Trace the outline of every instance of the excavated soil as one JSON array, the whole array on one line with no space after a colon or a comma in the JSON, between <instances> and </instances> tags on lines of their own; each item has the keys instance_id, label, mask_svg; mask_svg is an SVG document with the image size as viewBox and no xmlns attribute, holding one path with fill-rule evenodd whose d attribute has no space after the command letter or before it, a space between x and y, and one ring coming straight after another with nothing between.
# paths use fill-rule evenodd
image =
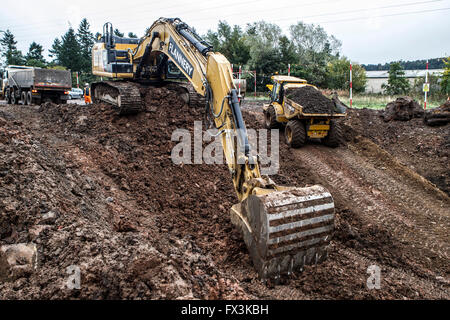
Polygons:
<instances>
[{"instance_id":1,"label":"excavated soil","mask_svg":"<svg viewBox=\"0 0 450 320\"><path fill-rule=\"evenodd\" d=\"M314 114L319 113L332 113L335 107L334 103L320 92L320 91L310 86L304 86L306 87L288 89L287 93L287 97L297 103L303 106L303 113L310 113Z\"/></svg>"},{"instance_id":2,"label":"excavated soil","mask_svg":"<svg viewBox=\"0 0 450 320\"><path fill-rule=\"evenodd\" d=\"M170 140L175 128L193 129L194 121L203 119L202 110L188 107L175 91L164 88L152 88L145 97L146 111L134 116L119 117L113 108L105 104L87 106L46 104L39 107L5 106L0 114L0 244L33 243L37 246L38 260L36 269L25 275L0 282L0 299L41 299L83 298L112 299L166 299L189 298L214 299L449 299L448 233L450 199L426 176L449 178L444 165L448 162L449 126L436 128L426 127L417 119L402 123L385 123L378 114L369 110L351 111L345 122L345 142L340 148L330 149L314 142L299 150L288 149L283 142L280 149L280 172L271 178L279 184L301 186L319 183L330 189L336 204L336 229L327 260L318 266L307 266L302 273L296 273L277 284L260 282L240 235L230 223L229 209L237 200L226 165L175 165L170 158L172 148L178 143ZM243 111L248 127L262 128L262 113L259 105ZM370 264L381 267L381 289L369 289L366 284ZM81 288L71 290L65 285L69 276L67 268L74 265L81 270ZM57 218L51 220L44 218L52 211Z\"/></svg>"}]
</instances>

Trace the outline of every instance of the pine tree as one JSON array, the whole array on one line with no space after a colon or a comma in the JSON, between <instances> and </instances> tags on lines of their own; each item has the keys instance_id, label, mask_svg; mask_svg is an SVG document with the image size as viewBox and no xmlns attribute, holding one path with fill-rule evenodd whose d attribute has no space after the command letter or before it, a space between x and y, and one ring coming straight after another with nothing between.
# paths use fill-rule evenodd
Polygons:
<instances>
[{"instance_id":1,"label":"pine tree","mask_svg":"<svg viewBox=\"0 0 450 320\"><path fill-rule=\"evenodd\" d=\"M4 34L2 39L0 39L0 43L2 47L2 51L3 51L2 55L5 59L7 65L21 65L25 63L24 58L21 51L17 50L17 46L16 48L17 42L14 36L10 31L8 28Z\"/></svg>"},{"instance_id":2,"label":"pine tree","mask_svg":"<svg viewBox=\"0 0 450 320\"><path fill-rule=\"evenodd\" d=\"M56 64L60 64L60 62L59 57L60 59L61 46L62 44L60 39L58 38L56 38L53 43L51 49L49 49L49 55L52 59L52 63L58 65Z\"/></svg>"},{"instance_id":3,"label":"pine tree","mask_svg":"<svg viewBox=\"0 0 450 320\"><path fill-rule=\"evenodd\" d=\"M81 69L83 72L90 73L91 71L92 60L91 57L92 53L92 49L94 42L94 37L93 33L89 30L90 24L85 17L81 22L78 29L77 38L80 46L82 63Z\"/></svg>"},{"instance_id":4,"label":"pine tree","mask_svg":"<svg viewBox=\"0 0 450 320\"><path fill-rule=\"evenodd\" d=\"M78 43L76 35L74 29L70 27L66 34L62 38L61 47L60 45L58 59L61 65L74 72L80 72L83 65L83 61L80 44Z\"/></svg>"},{"instance_id":5,"label":"pine tree","mask_svg":"<svg viewBox=\"0 0 450 320\"><path fill-rule=\"evenodd\" d=\"M129 38L138 38L138 36L132 32L129 32L128 35Z\"/></svg>"},{"instance_id":6,"label":"pine tree","mask_svg":"<svg viewBox=\"0 0 450 320\"><path fill-rule=\"evenodd\" d=\"M46 66L46 62L43 55L43 46L33 41L30 45L27 55L25 56L26 64L27 66L44 67Z\"/></svg>"}]
</instances>

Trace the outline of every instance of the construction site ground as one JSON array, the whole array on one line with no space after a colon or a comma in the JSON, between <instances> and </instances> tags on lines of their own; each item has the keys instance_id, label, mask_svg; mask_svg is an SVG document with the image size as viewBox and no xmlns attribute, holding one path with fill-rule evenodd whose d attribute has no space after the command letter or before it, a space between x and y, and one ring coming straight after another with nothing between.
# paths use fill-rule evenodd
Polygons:
<instances>
[{"instance_id":1,"label":"construction site ground","mask_svg":"<svg viewBox=\"0 0 450 320\"><path fill-rule=\"evenodd\" d=\"M449 235L450 225L449 173L450 126L426 127L421 120L384 122L376 111L350 109L347 119L343 120L344 140L340 147L333 149L312 141L300 149L288 149L280 132L280 172L270 177L278 184L300 187L319 183L331 191L336 204L336 228L327 261L281 279L279 283L260 281L253 267L245 245L239 233L230 222L229 209L237 200L227 165L173 164L170 151L178 143L170 140L175 128L193 129L195 120L203 120L203 109L188 107L174 92L164 88L148 89L145 99L146 111L136 115L119 117L112 106L104 104L84 106L75 104L30 106L0 105L0 246L21 243L35 243L37 248L36 268L21 275L0 280L0 299L248 299L450 299ZM247 127L263 128L262 102L243 102L243 112ZM67 268L76 265L81 271L81 289L69 289L66 285L68 277ZM370 265L379 266L381 278L379 290L367 287ZM55 219L45 219L51 211Z\"/></svg>"}]
</instances>

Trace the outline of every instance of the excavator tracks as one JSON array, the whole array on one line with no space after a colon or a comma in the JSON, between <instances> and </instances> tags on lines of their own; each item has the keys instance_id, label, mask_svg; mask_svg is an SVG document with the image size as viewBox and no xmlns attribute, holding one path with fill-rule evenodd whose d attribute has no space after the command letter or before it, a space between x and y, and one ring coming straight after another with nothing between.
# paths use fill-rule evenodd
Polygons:
<instances>
[{"instance_id":1,"label":"excavator tracks","mask_svg":"<svg viewBox=\"0 0 450 320\"><path fill-rule=\"evenodd\" d=\"M277 191L264 195L251 195L244 202L233 207L231 213L233 224L237 225L243 235L256 269L261 279L278 279L281 275L303 270L303 266L320 263L327 257L327 249L334 230L334 202L330 193L324 188L319 185L305 188L290 188L284 191Z\"/></svg>"},{"instance_id":2,"label":"excavator tracks","mask_svg":"<svg viewBox=\"0 0 450 320\"><path fill-rule=\"evenodd\" d=\"M138 84L132 82L118 81L107 81L103 82L97 82L92 85L92 96L95 102L102 101L113 105L119 109L119 114L121 115L132 114L140 112L144 109Z\"/></svg>"}]
</instances>

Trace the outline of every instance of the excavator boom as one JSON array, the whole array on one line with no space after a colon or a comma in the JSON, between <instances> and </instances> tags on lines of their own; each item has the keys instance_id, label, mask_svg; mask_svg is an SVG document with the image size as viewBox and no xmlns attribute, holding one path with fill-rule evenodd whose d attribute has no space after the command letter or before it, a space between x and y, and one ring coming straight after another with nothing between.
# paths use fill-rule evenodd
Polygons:
<instances>
[{"instance_id":1,"label":"excavator boom","mask_svg":"<svg viewBox=\"0 0 450 320\"><path fill-rule=\"evenodd\" d=\"M334 204L331 194L321 186L298 188L278 186L269 177L261 175L257 159L251 155L247 134L239 103L238 94L233 81L231 66L229 62L222 54L213 52L211 47L199 38L194 31L179 19L170 19L160 18L148 30L147 34L132 51L127 61L131 66L122 70L132 70L121 78L143 79L152 80L164 61L171 60L191 83L196 91L206 98L206 110L219 132L225 156L239 202L231 208L231 220L242 233L256 269L262 279L277 277L281 274L300 270L306 264L318 263L324 259L334 226ZM104 100L110 99L112 104L119 105L125 101L130 101L121 96L127 90L112 90L113 86L120 87L110 80L101 95L108 90L110 98L100 98ZM106 34L104 43L94 47L94 55L100 56L95 50L106 50L110 36Z\"/></svg>"}]
</instances>

